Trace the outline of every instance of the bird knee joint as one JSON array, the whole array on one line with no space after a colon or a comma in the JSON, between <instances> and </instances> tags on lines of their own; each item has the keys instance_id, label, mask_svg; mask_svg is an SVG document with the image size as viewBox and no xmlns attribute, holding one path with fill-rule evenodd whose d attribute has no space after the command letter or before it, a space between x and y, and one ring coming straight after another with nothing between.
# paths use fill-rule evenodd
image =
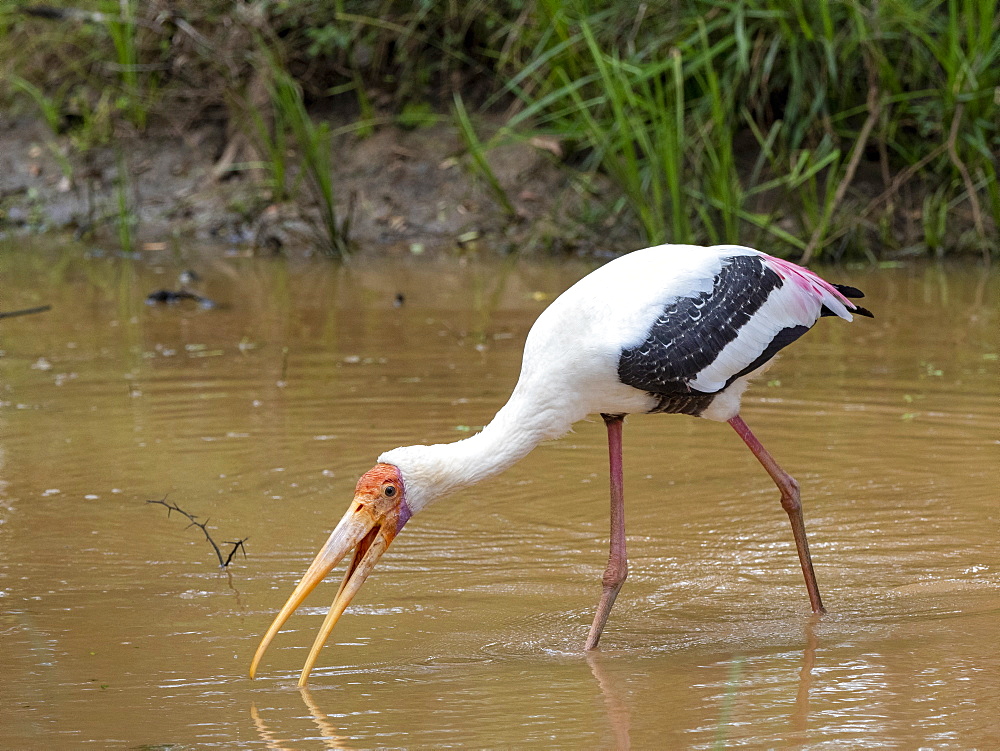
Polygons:
<instances>
[{"instance_id":1,"label":"bird knee joint","mask_svg":"<svg viewBox=\"0 0 1000 751\"><path fill-rule=\"evenodd\" d=\"M798 482L793 478L789 476L785 482L780 485L781 495L781 503L784 510L789 513L797 512L801 509L800 492L800 487Z\"/></svg>"},{"instance_id":2,"label":"bird knee joint","mask_svg":"<svg viewBox=\"0 0 1000 751\"><path fill-rule=\"evenodd\" d=\"M622 564L611 563L606 570L602 580L605 587L617 587L624 583L628 575L628 563Z\"/></svg>"},{"instance_id":3,"label":"bird knee joint","mask_svg":"<svg viewBox=\"0 0 1000 751\"><path fill-rule=\"evenodd\" d=\"M798 512L801 510L801 502L797 497L793 497L782 495L781 502L782 507L786 512L790 514Z\"/></svg>"}]
</instances>

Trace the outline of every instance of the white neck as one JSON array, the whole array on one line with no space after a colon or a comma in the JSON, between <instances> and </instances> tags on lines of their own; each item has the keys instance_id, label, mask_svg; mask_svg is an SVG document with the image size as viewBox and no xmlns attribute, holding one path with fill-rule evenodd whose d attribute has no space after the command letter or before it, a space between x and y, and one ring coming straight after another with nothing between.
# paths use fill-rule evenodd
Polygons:
<instances>
[{"instance_id":1,"label":"white neck","mask_svg":"<svg viewBox=\"0 0 1000 751\"><path fill-rule=\"evenodd\" d=\"M383 453L377 461L397 466L401 472L408 504L414 513L438 498L481 481L508 468L526 455L541 441L558 437L566 433L575 421L583 417L567 410L564 405L549 404L540 408L536 399L526 398L520 383L509 401L480 433L455 443L401 447Z\"/></svg>"}]
</instances>

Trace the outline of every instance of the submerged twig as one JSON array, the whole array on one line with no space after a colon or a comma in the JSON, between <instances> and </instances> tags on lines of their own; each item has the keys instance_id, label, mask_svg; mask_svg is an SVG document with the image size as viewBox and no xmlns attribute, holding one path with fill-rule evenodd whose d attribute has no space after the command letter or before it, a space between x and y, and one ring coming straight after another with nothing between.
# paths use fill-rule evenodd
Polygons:
<instances>
[{"instance_id":1,"label":"submerged twig","mask_svg":"<svg viewBox=\"0 0 1000 751\"><path fill-rule=\"evenodd\" d=\"M51 309L51 305L45 305L13 311L5 312L0 311L0 319L20 316L45 312Z\"/></svg>"},{"instance_id":2,"label":"submerged twig","mask_svg":"<svg viewBox=\"0 0 1000 751\"><path fill-rule=\"evenodd\" d=\"M224 559L222 551L219 546L211 536L207 528L209 518L202 522L198 521L198 517L182 509L175 504L167 501L167 496L161 499L147 499L146 502L165 506L168 510L168 518L174 510L191 521L188 527L195 526L201 529L207 540L212 546L222 568L227 568L237 551L241 549L246 559L245 543L249 538L245 537L235 541L224 541L223 545L233 545L228 555Z\"/></svg>"}]
</instances>

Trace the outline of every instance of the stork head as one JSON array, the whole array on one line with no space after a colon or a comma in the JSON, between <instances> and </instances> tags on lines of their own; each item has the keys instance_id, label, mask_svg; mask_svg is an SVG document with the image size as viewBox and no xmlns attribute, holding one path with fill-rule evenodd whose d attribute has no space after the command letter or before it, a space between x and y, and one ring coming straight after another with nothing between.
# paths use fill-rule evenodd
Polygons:
<instances>
[{"instance_id":1,"label":"stork head","mask_svg":"<svg viewBox=\"0 0 1000 751\"><path fill-rule=\"evenodd\" d=\"M357 484L353 501L345 514L313 561L261 641L250 667L250 678L254 676L259 662L268 646L285 622L323 578L352 550L353 554L338 592L313 645L299 679L299 686L304 685L321 649L338 620L387 548L413 513L407 502L406 491L399 468L391 464L380 463L361 477Z\"/></svg>"}]
</instances>

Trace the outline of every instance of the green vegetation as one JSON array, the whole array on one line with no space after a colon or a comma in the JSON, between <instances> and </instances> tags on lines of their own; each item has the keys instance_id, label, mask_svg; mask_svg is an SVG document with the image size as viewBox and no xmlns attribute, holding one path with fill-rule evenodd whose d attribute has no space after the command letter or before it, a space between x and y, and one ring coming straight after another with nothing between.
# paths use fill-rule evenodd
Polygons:
<instances>
[{"instance_id":1,"label":"green vegetation","mask_svg":"<svg viewBox=\"0 0 1000 751\"><path fill-rule=\"evenodd\" d=\"M309 201L316 206L322 246L333 256L348 253L346 218L339 219L333 154L349 138L362 138L389 123L412 129L450 120L465 146L469 162L505 214L514 217L517 209L485 157L499 143L542 135L560 144L563 168L585 198L579 220L620 227L651 242L742 242L804 260L903 253L997 252L1000 221L1000 0L687 0L676 4L543 0L402 3L392 0L272 0L243 7L220 2L169 4L80 0L73 8L0 11L0 105L32 109L80 152L157 126L215 118L241 129L258 146L262 164L234 163L230 169L264 168L271 200Z\"/></svg>"},{"instance_id":2,"label":"green vegetation","mask_svg":"<svg viewBox=\"0 0 1000 751\"><path fill-rule=\"evenodd\" d=\"M133 227L138 222L138 214L132 208L129 198L129 172L126 157L119 151L116 156L117 172L115 180L116 214L116 221L119 244L122 251L126 253L133 253L136 249L135 245Z\"/></svg>"},{"instance_id":3,"label":"green vegetation","mask_svg":"<svg viewBox=\"0 0 1000 751\"><path fill-rule=\"evenodd\" d=\"M285 131L292 133L297 144L301 171L308 183L319 212L317 238L320 246L327 255L344 258L349 252L349 215L339 222L336 215L337 205L330 140L330 128L326 122L316 124L308 113L300 87L273 55L267 55L267 89L275 122L271 130L274 135L269 141L277 144L268 150L272 155L271 163L284 164ZM266 129L258 120L258 133ZM281 176L283 182L283 166Z\"/></svg>"},{"instance_id":4,"label":"green vegetation","mask_svg":"<svg viewBox=\"0 0 1000 751\"><path fill-rule=\"evenodd\" d=\"M471 160L474 171L486 184L498 205L502 208L508 218L515 219L517 215L516 209L488 161L485 155L483 145L477 135L468 114L461 96L456 92L454 99L455 119Z\"/></svg>"}]
</instances>

